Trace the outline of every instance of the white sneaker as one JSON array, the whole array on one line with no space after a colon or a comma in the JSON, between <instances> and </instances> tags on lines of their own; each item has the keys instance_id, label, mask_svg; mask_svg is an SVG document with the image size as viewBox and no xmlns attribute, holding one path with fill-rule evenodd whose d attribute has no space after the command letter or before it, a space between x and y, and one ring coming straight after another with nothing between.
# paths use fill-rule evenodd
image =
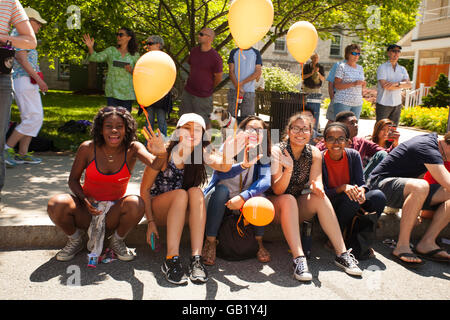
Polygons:
<instances>
[{"instance_id":1,"label":"white sneaker","mask_svg":"<svg viewBox=\"0 0 450 320\"><path fill-rule=\"evenodd\" d=\"M307 260L305 256L300 256L296 258L293 260L294 278L300 281L311 281L312 279L312 275L309 270L307 263Z\"/></svg>"}]
</instances>

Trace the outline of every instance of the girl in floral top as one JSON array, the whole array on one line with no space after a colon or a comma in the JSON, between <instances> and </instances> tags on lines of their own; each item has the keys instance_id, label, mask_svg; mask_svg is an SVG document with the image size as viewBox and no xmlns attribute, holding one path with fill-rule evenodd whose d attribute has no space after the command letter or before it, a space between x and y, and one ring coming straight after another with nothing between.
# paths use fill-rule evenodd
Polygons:
<instances>
[{"instance_id":1,"label":"girl in floral top","mask_svg":"<svg viewBox=\"0 0 450 320\"><path fill-rule=\"evenodd\" d=\"M177 128L172 136L171 141L167 147L168 158L161 170L155 170L150 167L146 167L141 184L141 195L145 203L145 214L148 222L147 241L150 245L152 234L159 239L157 226L167 226L167 250L166 259L161 268L167 280L172 283L181 285L187 283L187 278L184 272L179 255L179 246L185 221L188 220L191 240L191 257L189 271L190 281L203 283L208 280L207 272L202 262L201 256L206 220L206 210L204 197L201 186L207 182L206 164L214 170L225 172L231 170L232 160L235 154L228 152L234 143L234 139L227 140L221 154L207 152L208 141L202 141L206 126L202 117L194 113L188 113L181 116L177 124Z\"/></svg>"},{"instance_id":2,"label":"girl in floral top","mask_svg":"<svg viewBox=\"0 0 450 320\"><path fill-rule=\"evenodd\" d=\"M103 51L98 53L93 50L95 40L88 35L83 35L83 41L87 46L90 54L89 61L94 62L106 62L108 65L108 72L105 85L105 94L107 98L107 105L112 106L122 106L131 112L133 102L136 98L134 92L132 77L133 69L140 56L137 50L137 44L134 32L128 28L122 27L117 34L117 45L109 47Z\"/></svg>"}]
</instances>

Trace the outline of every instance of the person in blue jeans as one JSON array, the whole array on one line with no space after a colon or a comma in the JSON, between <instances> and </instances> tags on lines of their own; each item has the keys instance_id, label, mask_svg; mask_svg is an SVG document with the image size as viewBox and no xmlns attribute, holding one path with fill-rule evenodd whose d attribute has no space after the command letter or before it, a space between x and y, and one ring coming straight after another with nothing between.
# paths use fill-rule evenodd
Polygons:
<instances>
[{"instance_id":1,"label":"person in blue jeans","mask_svg":"<svg viewBox=\"0 0 450 320\"><path fill-rule=\"evenodd\" d=\"M330 200L336 213L342 233L345 229L350 227L353 218L361 208L367 212L375 212L379 218L386 204L386 198L383 192L379 190L370 190L365 183L361 158L358 151L345 147L349 139L350 135L348 128L341 123L335 122L326 126L324 130L324 137L327 149L323 151L322 164L322 173L325 193Z\"/></svg>"},{"instance_id":2,"label":"person in blue jeans","mask_svg":"<svg viewBox=\"0 0 450 320\"><path fill-rule=\"evenodd\" d=\"M155 114L156 116L159 129L164 136L167 136L167 128L166 117L172 110L173 104L172 95L171 91L162 98L153 104L144 108L147 110L150 123L153 130L155 127ZM146 39L145 47L147 51L162 51L164 44L164 40L160 36L156 35L151 35ZM142 109L139 107L138 116L142 113ZM149 124L146 123L147 129Z\"/></svg>"},{"instance_id":3,"label":"person in blue jeans","mask_svg":"<svg viewBox=\"0 0 450 320\"><path fill-rule=\"evenodd\" d=\"M356 116L358 120L362 109L363 101L362 91L366 86L366 84L363 67L357 64L361 53L360 45L354 44L350 44L345 49L345 58L348 62L339 64L336 71L334 86L336 90L333 99L333 106L335 119L338 113L344 111L352 111Z\"/></svg>"},{"instance_id":4,"label":"person in blue jeans","mask_svg":"<svg viewBox=\"0 0 450 320\"><path fill-rule=\"evenodd\" d=\"M260 196L271 187L271 174L270 161L265 161L264 165L261 160L262 152L260 152L262 145L268 146L267 154L270 156L270 137L268 134L268 127L263 120L255 116L248 116L239 124L239 129L244 131L247 136L247 143L243 155L239 154L238 159L243 157L243 161L233 165L230 171L226 172L214 171L210 182L204 191L205 196L210 199L207 205L206 234L206 240L202 251L203 263L206 265L215 265L216 254L217 235L225 213L228 209L232 211L241 209L245 202L249 199L256 196ZM270 254L264 247L262 241L264 231L264 227L258 227L254 226L255 236L259 246L257 257L259 261L264 263L270 261Z\"/></svg>"}]
</instances>

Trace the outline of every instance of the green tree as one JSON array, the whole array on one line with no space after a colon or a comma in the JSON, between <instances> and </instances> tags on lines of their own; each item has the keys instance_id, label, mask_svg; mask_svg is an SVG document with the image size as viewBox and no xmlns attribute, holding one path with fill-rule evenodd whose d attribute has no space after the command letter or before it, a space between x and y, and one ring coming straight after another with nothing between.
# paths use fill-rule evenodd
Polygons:
<instances>
[{"instance_id":1,"label":"green tree","mask_svg":"<svg viewBox=\"0 0 450 320\"><path fill-rule=\"evenodd\" d=\"M87 50L81 40L82 34L89 33L96 38L96 50L102 50L115 43L115 31L122 26L128 26L136 32L140 41L144 40L149 34L161 34L167 44L165 50L174 60L180 71L187 71L186 62L190 49L196 45L196 34L205 26L211 27L217 33L214 46L226 61L231 48L235 46L229 31L227 17L230 0L96 0L60 0L56 1L36 0L20 0L24 6L30 6L38 10L49 23L42 31L39 37L42 41L41 50L52 61L57 58L64 62L82 63L87 55ZM294 22L304 20L312 22L323 39L330 38L332 33L337 31L343 34L362 36L364 40L369 39L375 43L393 39L403 34L412 27L420 0L272 0L275 12L273 27L263 40L262 53L278 38L287 34L290 27ZM81 29L70 29L67 24L74 14L66 11L72 5L78 6L81 18ZM380 15L374 14L373 8L379 8Z\"/></svg>"},{"instance_id":2,"label":"green tree","mask_svg":"<svg viewBox=\"0 0 450 320\"><path fill-rule=\"evenodd\" d=\"M450 106L450 85L448 77L445 74L441 73L438 79L435 84L435 86L431 88L427 96L423 97L422 102L423 100L422 106L427 107L438 107L445 108Z\"/></svg>"}]
</instances>

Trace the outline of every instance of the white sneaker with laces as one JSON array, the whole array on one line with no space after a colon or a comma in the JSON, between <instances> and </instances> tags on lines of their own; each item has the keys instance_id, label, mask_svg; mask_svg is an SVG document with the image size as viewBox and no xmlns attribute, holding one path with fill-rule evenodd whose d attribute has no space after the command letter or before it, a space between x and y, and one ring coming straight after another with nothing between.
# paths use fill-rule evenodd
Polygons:
<instances>
[{"instance_id":1,"label":"white sneaker with laces","mask_svg":"<svg viewBox=\"0 0 450 320\"><path fill-rule=\"evenodd\" d=\"M343 253L339 256L336 256L335 260L335 264L344 270L347 274L355 276L361 276L362 274L362 270L356 265L359 263L352 253L351 255L351 253L352 249L350 248L349 250Z\"/></svg>"},{"instance_id":2,"label":"white sneaker with laces","mask_svg":"<svg viewBox=\"0 0 450 320\"><path fill-rule=\"evenodd\" d=\"M81 251L84 247L84 242L83 237L81 234L78 238L74 239L70 237L69 236L68 241L65 247L60 251L56 254L56 260L61 261L68 261L74 258L77 253Z\"/></svg>"},{"instance_id":3,"label":"white sneaker with laces","mask_svg":"<svg viewBox=\"0 0 450 320\"><path fill-rule=\"evenodd\" d=\"M124 261L132 261L135 257L128 247L127 248L123 240L119 239L113 234L110 241L109 246L110 250L111 248L117 256L119 260Z\"/></svg>"}]
</instances>

